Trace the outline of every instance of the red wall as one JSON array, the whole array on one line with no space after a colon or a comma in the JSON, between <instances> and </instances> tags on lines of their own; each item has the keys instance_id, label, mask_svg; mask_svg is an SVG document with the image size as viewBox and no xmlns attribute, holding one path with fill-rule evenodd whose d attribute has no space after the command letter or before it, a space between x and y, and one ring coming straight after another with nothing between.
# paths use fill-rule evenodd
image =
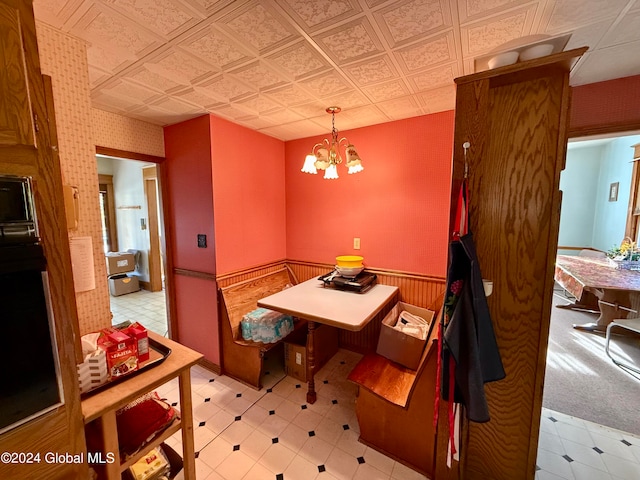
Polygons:
<instances>
[{"instance_id":1,"label":"red wall","mask_svg":"<svg viewBox=\"0 0 640 480\"><path fill-rule=\"evenodd\" d=\"M321 172L316 175L305 174L300 171L306 155L315 143L320 141L325 137L315 137L285 142L286 182L287 257L291 259L332 264L338 254L361 254L367 266L441 276L445 276L447 251L447 230L449 211L454 113L449 111L341 132L340 137L345 136L354 144L363 161L364 172L348 176L345 165L338 165L340 178L336 180L323 180ZM353 237L361 237L361 251L353 250ZM340 126L340 118L338 114L335 125Z\"/></svg>"},{"instance_id":2,"label":"red wall","mask_svg":"<svg viewBox=\"0 0 640 480\"><path fill-rule=\"evenodd\" d=\"M216 273L215 263L212 180L211 149L209 129L209 117L205 115L189 121L164 128L166 162L169 180L169 206L173 214L170 222L165 226L171 229L173 236L173 246L172 251L175 267L214 274ZM206 249L197 247L197 234L207 234L208 245Z\"/></svg>"},{"instance_id":3,"label":"red wall","mask_svg":"<svg viewBox=\"0 0 640 480\"><path fill-rule=\"evenodd\" d=\"M216 258L217 272L221 274L284 259L286 255L285 178L284 169L284 142L211 115L211 133L213 176L213 193L215 217Z\"/></svg>"},{"instance_id":4,"label":"red wall","mask_svg":"<svg viewBox=\"0 0 640 480\"><path fill-rule=\"evenodd\" d=\"M607 124L622 125L635 125L633 129L640 128L640 75L602 82L574 87L572 93L572 103L570 117L570 129L577 129L602 126Z\"/></svg>"},{"instance_id":5,"label":"red wall","mask_svg":"<svg viewBox=\"0 0 640 480\"><path fill-rule=\"evenodd\" d=\"M168 202L169 218L165 222L165 229L170 230L173 240L172 253L175 268L215 275L215 248L210 125L209 115L164 128L166 166L168 174L168 199L164 198L162 202ZM177 316L178 336L175 340L203 354L207 360L220 365L217 303L216 298L217 285L213 280L176 275L169 271L175 290L175 307ZM207 234L207 248L197 248L197 234Z\"/></svg>"}]
</instances>

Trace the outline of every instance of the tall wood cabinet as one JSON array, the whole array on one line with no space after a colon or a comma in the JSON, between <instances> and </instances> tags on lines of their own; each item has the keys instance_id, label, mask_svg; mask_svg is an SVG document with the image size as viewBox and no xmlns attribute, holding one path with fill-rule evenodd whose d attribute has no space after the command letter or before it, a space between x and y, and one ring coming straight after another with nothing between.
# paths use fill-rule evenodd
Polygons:
<instances>
[{"instance_id":1,"label":"tall wood cabinet","mask_svg":"<svg viewBox=\"0 0 640 480\"><path fill-rule=\"evenodd\" d=\"M570 96L569 70L586 47L463 77L456 79L457 93L455 120L451 221L452 232L460 184L467 164L470 195L469 206L471 227L483 276L494 282L493 292L488 301L497 340L506 372L506 379L485 385L491 419L488 423L464 423L462 454L459 469L448 470L445 465L446 440L444 419L439 423L436 479L451 478L509 480L534 479L553 285L553 273L557 244L561 196L559 181L565 160Z\"/></svg>"},{"instance_id":2,"label":"tall wood cabinet","mask_svg":"<svg viewBox=\"0 0 640 480\"><path fill-rule=\"evenodd\" d=\"M34 200L40 237L47 263L51 305L57 342L64 403L54 410L0 435L0 452L41 452L41 461L32 465L0 463L0 478L12 479L17 478L77 479L88 478L86 464L56 462L48 463L43 455L48 452L75 455L85 453L85 442L76 369L78 337L78 323L62 192L62 179L57 153L52 97L45 85L47 79L41 75L37 46L34 16L31 2L26 0L0 0L0 174L32 177ZM10 368L21 368L18 358ZM29 345L25 345L25 356Z\"/></svg>"}]
</instances>

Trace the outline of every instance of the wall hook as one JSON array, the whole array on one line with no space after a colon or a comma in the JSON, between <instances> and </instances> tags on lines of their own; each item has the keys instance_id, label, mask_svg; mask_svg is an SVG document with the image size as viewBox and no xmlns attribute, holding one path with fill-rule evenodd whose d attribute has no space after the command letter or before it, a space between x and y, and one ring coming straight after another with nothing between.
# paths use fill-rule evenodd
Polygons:
<instances>
[{"instance_id":1,"label":"wall hook","mask_svg":"<svg viewBox=\"0 0 640 480\"><path fill-rule=\"evenodd\" d=\"M470 147L470 141L469 143L468 141L463 143L464 153L464 178L467 179L468 177L468 169L467 152Z\"/></svg>"}]
</instances>

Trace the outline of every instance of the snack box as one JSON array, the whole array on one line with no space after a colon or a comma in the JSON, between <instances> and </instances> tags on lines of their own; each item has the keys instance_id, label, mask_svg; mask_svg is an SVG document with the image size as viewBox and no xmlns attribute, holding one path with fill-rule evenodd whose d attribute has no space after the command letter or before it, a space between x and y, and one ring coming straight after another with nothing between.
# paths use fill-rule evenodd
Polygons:
<instances>
[{"instance_id":1,"label":"snack box","mask_svg":"<svg viewBox=\"0 0 640 480\"><path fill-rule=\"evenodd\" d=\"M98 339L98 346L105 351L109 378L113 379L134 371L138 369L137 340L123 332L112 328L103 329L103 336Z\"/></svg>"},{"instance_id":2,"label":"snack box","mask_svg":"<svg viewBox=\"0 0 640 480\"><path fill-rule=\"evenodd\" d=\"M142 325L137 322L135 322L122 331L136 340L137 344L137 348L138 362L140 363L149 360L149 343L148 334L146 328Z\"/></svg>"}]
</instances>

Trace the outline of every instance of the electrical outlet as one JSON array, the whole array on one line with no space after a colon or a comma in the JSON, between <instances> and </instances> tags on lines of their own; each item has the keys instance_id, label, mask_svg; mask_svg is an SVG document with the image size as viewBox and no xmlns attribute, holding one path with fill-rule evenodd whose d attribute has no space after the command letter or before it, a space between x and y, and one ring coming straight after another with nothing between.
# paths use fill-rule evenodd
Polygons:
<instances>
[{"instance_id":1,"label":"electrical outlet","mask_svg":"<svg viewBox=\"0 0 640 480\"><path fill-rule=\"evenodd\" d=\"M204 234L198 234L197 237L197 244L198 248L206 248L207 246L207 242L206 235Z\"/></svg>"},{"instance_id":2,"label":"electrical outlet","mask_svg":"<svg viewBox=\"0 0 640 480\"><path fill-rule=\"evenodd\" d=\"M360 243L360 238L358 237L354 237L353 243L353 247L355 250L359 250L361 248Z\"/></svg>"}]
</instances>

